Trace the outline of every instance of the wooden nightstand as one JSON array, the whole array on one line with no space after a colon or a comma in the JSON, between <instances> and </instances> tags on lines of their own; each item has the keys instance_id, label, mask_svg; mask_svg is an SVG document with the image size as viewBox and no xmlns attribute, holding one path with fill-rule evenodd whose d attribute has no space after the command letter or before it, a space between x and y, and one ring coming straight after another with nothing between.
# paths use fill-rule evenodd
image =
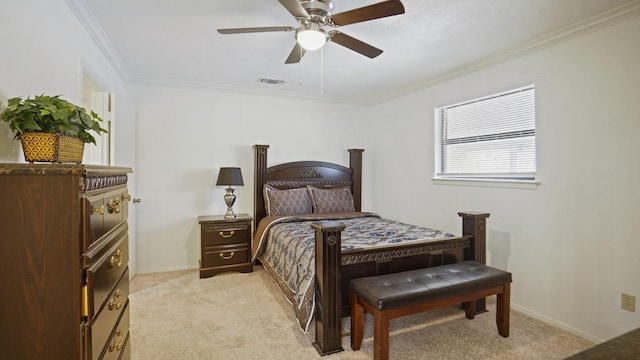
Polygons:
<instances>
[{"instance_id":1,"label":"wooden nightstand","mask_svg":"<svg viewBox=\"0 0 640 360\"><path fill-rule=\"evenodd\" d=\"M201 227L201 249L200 278L210 277L220 273L229 271L252 272L253 266L251 259L252 226L253 218L246 214L238 214L236 218L232 219L225 219L224 216L203 216L197 217Z\"/></svg>"}]
</instances>

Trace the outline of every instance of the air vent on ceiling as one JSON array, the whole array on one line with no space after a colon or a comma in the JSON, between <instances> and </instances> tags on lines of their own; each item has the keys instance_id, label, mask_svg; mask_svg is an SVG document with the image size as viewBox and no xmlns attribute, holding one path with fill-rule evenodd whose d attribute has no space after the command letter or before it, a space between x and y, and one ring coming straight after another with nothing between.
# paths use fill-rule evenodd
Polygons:
<instances>
[{"instance_id":1,"label":"air vent on ceiling","mask_svg":"<svg viewBox=\"0 0 640 360\"><path fill-rule=\"evenodd\" d=\"M273 79L263 78L259 78L259 82L260 82L272 85L281 85L286 83L286 81L282 80Z\"/></svg>"}]
</instances>

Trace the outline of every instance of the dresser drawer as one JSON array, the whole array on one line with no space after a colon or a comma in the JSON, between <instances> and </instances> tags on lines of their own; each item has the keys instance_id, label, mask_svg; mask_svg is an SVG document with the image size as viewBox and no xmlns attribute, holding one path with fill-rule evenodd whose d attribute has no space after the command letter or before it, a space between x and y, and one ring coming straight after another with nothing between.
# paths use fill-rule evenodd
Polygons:
<instances>
[{"instance_id":1,"label":"dresser drawer","mask_svg":"<svg viewBox=\"0 0 640 360\"><path fill-rule=\"evenodd\" d=\"M247 244L243 245L245 246L229 245L212 248L205 251L205 263L209 266L220 266L240 264L249 262L249 248Z\"/></svg>"},{"instance_id":2,"label":"dresser drawer","mask_svg":"<svg viewBox=\"0 0 640 360\"><path fill-rule=\"evenodd\" d=\"M105 347L103 355L99 358L94 355L91 359L95 360L99 359L102 360L109 360L128 359L130 358L129 341L129 326L130 322L129 307L129 302L127 301L122 315L114 329Z\"/></svg>"},{"instance_id":3,"label":"dresser drawer","mask_svg":"<svg viewBox=\"0 0 640 360\"><path fill-rule=\"evenodd\" d=\"M203 224L202 229L202 237L205 247L221 245L236 244L244 244L249 242L250 238L250 229L248 224L245 223L236 225L224 224L224 226L220 226L216 224Z\"/></svg>"},{"instance_id":4,"label":"dresser drawer","mask_svg":"<svg viewBox=\"0 0 640 360\"><path fill-rule=\"evenodd\" d=\"M127 269L129 259L128 242L128 234L124 231L120 236L115 239L103 254L90 264L86 273L86 280L87 304L88 308L87 311L88 319L93 319L94 317L107 302L109 295L115 288L117 283L120 279Z\"/></svg>"},{"instance_id":5,"label":"dresser drawer","mask_svg":"<svg viewBox=\"0 0 640 360\"><path fill-rule=\"evenodd\" d=\"M131 360L130 340L130 333L128 333L126 338L124 347L122 351L118 360Z\"/></svg>"},{"instance_id":6,"label":"dresser drawer","mask_svg":"<svg viewBox=\"0 0 640 360\"><path fill-rule=\"evenodd\" d=\"M100 312L96 315L94 320L90 322L89 329L90 344L92 345L92 358L96 358L104 349L108 339L114 328L119 318L123 311L129 295L129 273L127 269L113 291L109 294L107 302Z\"/></svg>"},{"instance_id":7,"label":"dresser drawer","mask_svg":"<svg viewBox=\"0 0 640 360\"><path fill-rule=\"evenodd\" d=\"M95 243L123 222L127 220L128 214L128 197L127 188L119 187L109 191L91 194L83 199L83 211L84 217L83 226L85 233L83 237L85 243L82 244L83 251L88 249Z\"/></svg>"}]
</instances>

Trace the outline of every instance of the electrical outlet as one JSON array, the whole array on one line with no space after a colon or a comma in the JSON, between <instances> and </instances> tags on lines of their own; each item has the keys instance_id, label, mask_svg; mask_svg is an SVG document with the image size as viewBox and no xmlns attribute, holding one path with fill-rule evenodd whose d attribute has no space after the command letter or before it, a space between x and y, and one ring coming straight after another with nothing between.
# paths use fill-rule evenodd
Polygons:
<instances>
[{"instance_id":1,"label":"electrical outlet","mask_svg":"<svg viewBox=\"0 0 640 360\"><path fill-rule=\"evenodd\" d=\"M625 293L622 293L621 300L621 308L628 311L633 312L635 312L635 307L636 297Z\"/></svg>"}]
</instances>

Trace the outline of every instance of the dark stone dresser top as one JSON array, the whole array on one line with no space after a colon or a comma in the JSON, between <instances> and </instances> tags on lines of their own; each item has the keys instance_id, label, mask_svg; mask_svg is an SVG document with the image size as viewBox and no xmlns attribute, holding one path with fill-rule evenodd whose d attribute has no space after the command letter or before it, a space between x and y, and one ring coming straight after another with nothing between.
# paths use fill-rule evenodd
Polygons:
<instances>
[{"instance_id":1,"label":"dark stone dresser top","mask_svg":"<svg viewBox=\"0 0 640 360\"><path fill-rule=\"evenodd\" d=\"M107 176L114 174L120 174L133 172L130 168L124 167L118 167L95 165L73 164L60 164L42 163L38 164L16 163L0 163L0 175L8 175L12 174L19 175L63 175L67 174L74 175Z\"/></svg>"}]
</instances>

